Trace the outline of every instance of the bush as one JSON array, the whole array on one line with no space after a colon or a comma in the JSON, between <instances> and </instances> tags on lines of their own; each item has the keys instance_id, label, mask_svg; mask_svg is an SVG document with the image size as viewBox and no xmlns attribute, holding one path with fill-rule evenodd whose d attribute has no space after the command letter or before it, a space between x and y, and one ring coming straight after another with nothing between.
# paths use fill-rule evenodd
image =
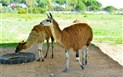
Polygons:
<instances>
[{"instance_id":1,"label":"bush","mask_svg":"<svg viewBox=\"0 0 123 77\"><path fill-rule=\"evenodd\" d=\"M11 12L11 9L5 6L4 6L0 8L0 13L6 13Z\"/></svg>"},{"instance_id":2,"label":"bush","mask_svg":"<svg viewBox=\"0 0 123 77\"><path fill-rule=\"evenodd\" d=\"M7 12L14 13L22 14L31 13L36 13L34 14L45 13L46 12L46 8L36 7L30 8L32 7L27 8L23 9L25 8L18 7L14 8L2 7L0 11L0 13L9 13Z\"/></svg>"},{"instance_id":3,"label":"bush","mask_svg":"<svg viewBox=\"0 0 123 77\"><path fill-rule=\"evenodd\" d=\"M64 8L60 7L57 7L53 9L56 11L64 11Z\"/></svg>"},{"instance_id":4,"label":"bush","mask_svg":"<svg viewBox=\"0 0 123 77\"><path fill-rule=\"evenodd\" d=\"M26 14L27 13L26 9L20 9L19 11L18 9L18 14Z\"/></svg>"},{"instance_id":5,"label":"bush","mask_svg":"<svg viewBox=\"0 0 123 77\"><path fill-rule=\"evenodd\" d=\"M40 13L45 13L46 11L46 9L44 8L40 8Z\"/></svg>"},{"instance_id":6,"label":"bush","mask_svg":"<svg viewBox=\"0 0 123 77\"><path fill-rule=\"evenodd\" d=\"M31 8L32 7L28 8L28 12L31 13L35 13L36 14L41 13L45 13L46 12L46 8L35 7Z\"/></svg>"}]
</instances>

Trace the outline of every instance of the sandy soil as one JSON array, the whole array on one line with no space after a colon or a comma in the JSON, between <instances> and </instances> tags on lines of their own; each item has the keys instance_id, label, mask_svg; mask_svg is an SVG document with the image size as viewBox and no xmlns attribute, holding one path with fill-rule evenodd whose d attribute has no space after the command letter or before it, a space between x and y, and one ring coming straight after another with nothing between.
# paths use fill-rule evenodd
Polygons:
<instances>
[{"instance_id":1,"label":"sandy soil","mask_svg":"<svg viewBox=\"0 0 123 77\"><path fill-rule=\"evenodd\" d=\"M119 65L118 62L115 61L109 57L105 54L103 54L99 47L95 46L96 45L91 45L91 47L89 49L89 64L85 66L85 69L83 70L82 71L78 62L76 62L75 57L75 52L71 52L71 58L70 67L70 71L66 73L62 73L65 62L65 53L63 48L59 47L58 46L54 47L54 59L51 58L51 47L48 56L45 60L44 62L39 62L35 61L28 63L23 64L7 65L0 65L0 77L123 77L123 66ZM1 53L13 53L15 49L13 48L8 48L4 49L0 49ZM37 48L38 47L34 46L32 48L25 50L22 52L26 52L30 51L35 53L36 55ZM44 50L46 49L45 47Z\"/></svg>"},{"instance_id":2,"label":"sandy soil","mask_svg":"<svg viewBox=\"0 0 123 77\"><path fill-rule=\"evenodd\" d=\"M118 62L119 64L123 66L123 45L122 44L116 45L112 45L111 43L103 42L104 43L95 42L94 44L98 46L102 51L105 55L106 54L114 60Z\"/></svg>"}]
</instances>

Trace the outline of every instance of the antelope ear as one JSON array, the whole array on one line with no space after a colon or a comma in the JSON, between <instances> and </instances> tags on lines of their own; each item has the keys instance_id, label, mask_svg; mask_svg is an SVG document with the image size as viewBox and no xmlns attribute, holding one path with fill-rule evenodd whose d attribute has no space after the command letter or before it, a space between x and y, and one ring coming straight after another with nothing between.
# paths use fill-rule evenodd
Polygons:
<instances>
[{"instance_id":1,"label":"antelope ear","mask_svg":"<svg viewBox=\"0 0 123 77\"><path fill-rule=\"evenodd\" d=\"M24 43L24 41L23 39L21 43Z\"/></svg>"},{"instance_id":2,"label":"antelope ear","mask_svg":"<svg viewBox=\"0 0 123 77\"><path fill-rule=\"evenodd\" d=\"M51 20L52 18L53 20L53 17L51 13L49 12Z\"/></svg>"}]
</instances>

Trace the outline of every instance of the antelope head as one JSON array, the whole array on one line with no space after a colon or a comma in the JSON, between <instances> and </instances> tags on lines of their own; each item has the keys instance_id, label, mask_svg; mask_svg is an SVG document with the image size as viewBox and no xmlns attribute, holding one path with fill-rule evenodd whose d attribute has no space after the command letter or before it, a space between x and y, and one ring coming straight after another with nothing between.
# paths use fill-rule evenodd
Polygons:
<instances>
[{"instance_id":1,"label":"antelope head","mask_svg":"<svg viewBox=\"0 0 123 77\"><path fill-rule=\"evenodd\" d=\"M16 48L15 53L17 53L21 51L21 50L25 48L23 46L27 43L23 41L19 43Z\"/></svg>"},{"instance_id":2,"label":"antelope head","mask_svg":"<svg viewBox=\"0 0 123 77\"><path fill-rule=\"evenodd\" d=\"M50 12L48 16L48 12L47 14L47 18L41 21L40 24L42 24L44 26L52 26L53 24L52 25L53 21L52 23L53 19L52 14Z\"/></svg>"}]
</instances>

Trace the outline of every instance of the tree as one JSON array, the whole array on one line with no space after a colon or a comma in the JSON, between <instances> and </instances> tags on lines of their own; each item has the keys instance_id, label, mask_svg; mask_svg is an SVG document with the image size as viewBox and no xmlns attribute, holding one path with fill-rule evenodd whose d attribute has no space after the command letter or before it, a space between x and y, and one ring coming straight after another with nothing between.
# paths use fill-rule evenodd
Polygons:
<instances>
[{"instance_id":1,"label":"tree","mask_svg":"<svg viewBox=\"0 0 123 77\"><path fill-rule=\"evenodd\" d=\"M66 3L66 0L55 0L55 2L59 4L63 4Z\"/></svg>"},{"instance_id":2,"label":"tree","mask_svg":"<svg viewBox=\"0 0 123 77\"><path fill-rule=\"evenodd\" d=\"M78 0L78 3L75 8L77 11L82 11L86 10L86 7L84 3L80 0Z\"/></svg>"},{"instance_id":3,"label":"tree","mask_svg":"<svg viewBox=\"0 0 123 77\"><path fill-rule=\"evenodd\" d=\"M32 13L34 9L32 9L38 5L39 4L35 1L37 0L26 0L26 3L29 8L28 9L28 13L30 11Z\"/></svg>"},{"instance_id":4,"label":"tree","mask_svg":"<svg viewBox=\"0 0 123 77\"><path fill-rule=\"evenodd\" d=\"M78 2L78 0L68 0L68 6L72 6L74 8L77 6Z\"/></svg>"},{"instance_id":5,"label":"tree","mask_svg":"<svg viewBox=\"0 0 123 77\"><path fill-rule=\"evenodd\" d=\"M104 8L104 10L110 12L108 13L113 13L116 9L116 8L112 6L108 6Z\"/></svg>"},{"instance_id":6,"label":"tree","mask_svg":"<svg viewBox=\"0 0 123 77\"><path fill-rule=\"evenodd\" d=\"M30 7L37 6L39 4L35 1L37 0L26 0L26 4Z\"/></svg>"},{"instance_id":7,"label":"tree","mask_svg":"<svg viewBox=\"0 0 123 77\"><path fill-rule=\"evenodd\" d=\"M0 3L2 3L2 6L7 6L8 3L9 5L10 1L11 0L0 0Z\"/></svg>"},{"instance_id":8,"label":"tree","mask_svg":"<svg viewBox=\"0 0 123 77\"><path fill-rule=\"evenodd\" d=\"M47 0L36 0L38 4L39 7L46 8L47 2Z\"/></svg>"},{"instance_id":9,"label":"tree","mask_svg":"<svg viewBox=\"0 0 123 77\"><path fill-rule=\"evenodd\" d=\"M48 8L47 10L53 10L53 7L54 3L50 0L48 0L47 4Z\"/></svg>"},{"instance_id":10,"label":"tree","mask_svg":"<svg viewBox=\"0 0 123 77\"><path fill-rule=\"evenodd\" d=\"M102 4L95 0L83 0L83 1L86 6L87 8L88 6L88 10L100 10L100 9L102 5Z\"/></svg>"}]
</instances>

